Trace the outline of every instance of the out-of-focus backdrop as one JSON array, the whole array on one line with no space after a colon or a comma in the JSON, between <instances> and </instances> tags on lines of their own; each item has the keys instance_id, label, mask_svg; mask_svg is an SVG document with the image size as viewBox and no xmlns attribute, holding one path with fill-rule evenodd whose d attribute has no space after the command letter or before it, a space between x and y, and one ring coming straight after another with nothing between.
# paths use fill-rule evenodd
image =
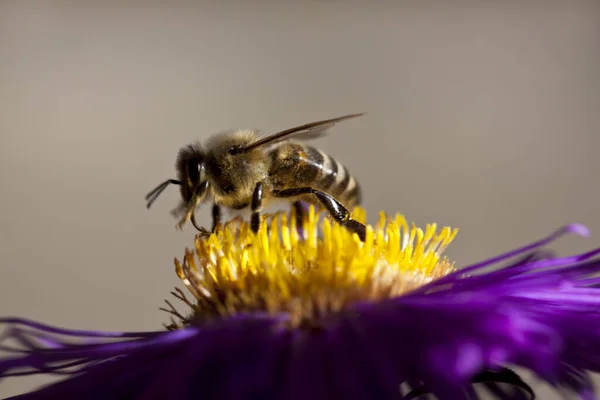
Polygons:
<instances>
[{"instance_id":1,"label":"out-of-focus backdrop","mask_svg":"<svg viewBox=\"0 0 600 400\"><path fill-rule=\"evenodd\" d=\"M251 126L270 132L312 121L355 112L369 112L363 117L337 125L330 136L315 143L348 165L365 188L364 204L373 222L379 210L404 213L419 225L433 221L461 229L448 253L460 265L479 260L538 238L568 222L585 222L592 231L591 239L566 238L556 245L562 254L600 245L599 183L600 163L600 2L566 1L478 1L400 1L258 2L184 2L133 6L134 2L2 1L0 9L0 315L17 315L72 328L123 330L159 329L169 316L157 310L177 282L172 260L192 244L193 227L177 232L170 211L176 205L178 191L171 187L148 212L143 196L161 180L174 176L174 161L179 147L224 129ZM49 380L38 378L4 381L0 386L2 398ZM209 224L209 209L200 212L200 223Z\"/></svg>"}]
</instances>

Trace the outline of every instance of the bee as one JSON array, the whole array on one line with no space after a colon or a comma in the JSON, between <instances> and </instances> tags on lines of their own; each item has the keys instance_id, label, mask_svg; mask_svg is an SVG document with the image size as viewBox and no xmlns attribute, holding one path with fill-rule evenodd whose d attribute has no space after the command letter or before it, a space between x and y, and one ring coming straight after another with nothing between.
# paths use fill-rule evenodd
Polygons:
<instances>
[{"instance_id":1,"label":"bee","mask_svg":"<svg viewBox=\"0 0 600 400\"><path fill-rule=\"evenodd\" d=\"M180 219L177 226L180 230L189 220L204 236L214 232L221 220L221 209L242 210L251 208L250 224L252 231L257 232L260 226L260 214L264 206L272 199L283 199L293 205L298 214L303 213L302 201L324 210L338 223L355 233L364 241L366 230L363 224L351 218L349 209L361 204L361 190L358 182L345 166L318 149L302 142L324 136L336 123L364 115L360 113L305 124L263 137L260 131L243 129L224 131L213 136L203 145L198 142L185 146L180 150L176 161L177 179L169 179L161 183L146 196L147 208L151 206L161 193L170 185L180 185L181 202L172 214ZM212 230L208 231L196 223L194 212L200 205L212 200Z\"/></svg>"}]
</instances>

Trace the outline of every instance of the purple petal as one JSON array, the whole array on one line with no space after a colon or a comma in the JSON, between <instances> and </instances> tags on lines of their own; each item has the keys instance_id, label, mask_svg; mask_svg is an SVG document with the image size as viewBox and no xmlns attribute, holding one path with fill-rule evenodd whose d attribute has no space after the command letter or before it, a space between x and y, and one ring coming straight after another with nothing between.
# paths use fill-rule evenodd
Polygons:
<instances>
[{"instance_id":1,"label":"purple petal","mask_svg":"<svg viewBox=\"0 0 600 400\"><path fill-rule=\"evenodd\" d=\"M397 341L403 343L404 358L411 362L405 367L416 375L411 378L424 382L425 387L436 392L450 390L451 383L468 384L477 371L514 364L527 368L549 382L569 389L583 398L594 392L586 371L600 371L600 290L589 286L589 275L600 271L600 259L594 258L600 251L596 250L576 256L539 260L531 259L512 264L500 270L468 277L459 270L451 279L437 281L408 295L376 304L361 304L356 307L362 318L361 324L369 330L369 336L377 341L385 334L394 334ZM512 252L473 266L470 271L490 266L516 253ZM390 351L389 358L397 358L401 355ZM581 226L575 226L575 230L582 234ZM572 371L578 371L576 380ZM544 239L536 244L548 242Z\"/></svg>"},{"instance_id":2,"label":"purple petal","mask_svg":"<svg viewBox=\"0 0 600 400\"><path fill-rule=\"evenodd\" d=\"M485 268L498 262L507 260L515 256L530 252L540 248L556 240L566 234L573 233L585 237L589 237L589 229L582 224L570 224L535 242L500 255L469 266L464 267L454 274L440 279L439 282L445 282L449 279L453 278L458 274L463 275L470 272Z\"/></svg>"},{"instance_id":3,"label":"purple petal","mask_svg":"<svg viewBox=\"0 0 600 400\"><path fill-rule=\"evenodd\" d=\"M295 331L290 341L289 363L286 367L286 374L283 394L282 398L294 400L318 399L324 400L333 398L330 383L335 371L328 367L330 361L328 353L328 336L326 332L322 331L318 331L313 334L309 332L299 331Z\"/></svg>"},{"instance_id":4,"label":"purple petal","mask_svg":"<svg viewBox=\"0 0 600 400\"><path fill-rule=\"evenodd\" d=\"M459 399L474 395L472 384L484 374L490 379L480 384L505 399L523 399L524 391L507 391L494 382L506 367L517 366L528 369L558 389L565 389L584 399L594 399L594 389L588 373L600 370L600 279L593 276L600 270L600 249L568 257L556 257L541 248L565 233L588 234L583 225L571 225L537 242L468 267L403 296L375 303L355 304L348 313L335 316L321 328L288 330L282 326L286 316L242 315L202 327L189 327L178 331L125 333L69 331L18 319L2 320L10 326L7 336L22 346L23 350L7 348L13 358L0 360L0 378L16 373L70 372L71 378L19 398L25 399L70 397L159 399L164 398L315 398L399 398L401 382L408 382L412 388L434 393L440 399ZM84 339L74 344L72 339Z\"/></svg>"}]
</instances>

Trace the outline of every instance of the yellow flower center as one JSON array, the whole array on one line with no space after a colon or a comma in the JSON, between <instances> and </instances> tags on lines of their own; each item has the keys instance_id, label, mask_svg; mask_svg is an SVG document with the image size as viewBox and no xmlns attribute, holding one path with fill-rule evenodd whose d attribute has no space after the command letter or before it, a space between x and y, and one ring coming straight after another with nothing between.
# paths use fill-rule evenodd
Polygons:
<instances>
[{"instance_id":1,"label":"yellow flower center","mask_svg":"<svg viewBox=\"0 0 600 400\"><path fill-rule=\"evenodd\" d=\"M375 226L367 225L366 241L361 242L357 235L327 218L321 219L312 206L302 224L303 237L297 228L294 212L264 216L259 233L252 233L248 224L240 219L233 219L207 237L197 236L195 240L195 252L187 250L183 262L175 260L177 274L194 297L196 302L189 302L180 290L173 294L188 304L194 312L188 317L183 317L171 307L170 311L182 321L169 326L173 329L189 323L204 323L245 312L264 312L289 315L289 325L293 327L319 324L324 319L344 310L357 301L375 301L400 295L453 271L455 266L442 253L454 238L458 230L445 227L438 231L436 224L427 225L424 231L408 223L401 214L392 218L381 212L379 221ZM352 217L362 222L366 221L364 209L356 208Z\"/></svg>"}]
</instances>

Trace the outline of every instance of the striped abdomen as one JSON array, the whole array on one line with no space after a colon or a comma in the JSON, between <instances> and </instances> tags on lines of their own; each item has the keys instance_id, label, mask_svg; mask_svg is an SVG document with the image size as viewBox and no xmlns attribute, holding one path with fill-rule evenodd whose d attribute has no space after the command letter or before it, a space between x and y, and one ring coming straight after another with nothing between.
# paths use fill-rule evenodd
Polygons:
<instances>
[{"instance_id":1,"label":"striped abdomen","mask_svg":"<svg viewBox=\"0 0 600 400\"><path fill-rule=\"evenodd\" d=\"M275 189L282 189L306 187L311 187L330 194L347 207L351 208L361 203L361 191L357 180L353 177L345 166L321 151L311 146L302 143L286 142L270 151L270 157L269 180ZM312 203L316 200L313 196L306 196L305 200Z\"/></svg>"}]
</instances>

